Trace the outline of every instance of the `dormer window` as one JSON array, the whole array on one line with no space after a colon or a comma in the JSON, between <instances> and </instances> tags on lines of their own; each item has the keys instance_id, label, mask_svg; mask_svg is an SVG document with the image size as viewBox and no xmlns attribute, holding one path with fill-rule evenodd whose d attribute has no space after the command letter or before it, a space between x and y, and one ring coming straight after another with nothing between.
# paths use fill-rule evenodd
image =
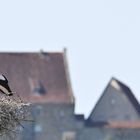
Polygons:
<instances>
[{"instance_id":1,"label":"dormer window","mask_svg":"<svg viewBox=\"0 0 140 140\"><path fill-rule=\"evenodd\" d=\"M46 93L45 89L41 83L39 83L37 87L34 87L33 92L35 94L44 95Z\"/></svg>"},{"instance_id":2,"label":"dormer window","mask_svg":"<svg viewBox=\"0 0 140 140\"><path fill-rule=\"evenodd\" d=\"M32 93L35 95L43 95L47 93L46 90L41 81L39 81L31 79L30 81L31 89Z\"/></svg>"}]
</instances>

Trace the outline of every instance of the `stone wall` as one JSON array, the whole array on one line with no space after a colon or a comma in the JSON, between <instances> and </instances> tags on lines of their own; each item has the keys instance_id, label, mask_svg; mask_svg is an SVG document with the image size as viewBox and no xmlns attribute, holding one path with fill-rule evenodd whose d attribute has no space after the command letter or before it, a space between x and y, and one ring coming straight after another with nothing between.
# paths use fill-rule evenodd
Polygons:
<instances>
[{"instance_id":1,"label":"stone wall","mask_svg":"<svg viewBox=\"0 0 140 140\"><path fill-rule=\"evenodd\" d=\"M37 104L33 106L33 118L35 122L31 125L30 126L28 125L27 129L22 132L24 132L22 136L23 139L26 140L31 140L31 135L33 140L63 140L66 134L67 135L73 135L74 138L77 139L77 131L83 128L83 122L82 120L78 120L74 114L74 104Z\"/></svg>"},{"instance_id":2,"label":"stone wall","mask_svg":"<svg viewBox=\"0 0 140 140\"><path fill-rule=\"evenodd\" d=\"M85 128L80 132L79 132L78 136L78 140L139 140L140 138L140 129L119 129L103 128L94 128L88 127L90 128Z\"/></svg>"}]
</instances>

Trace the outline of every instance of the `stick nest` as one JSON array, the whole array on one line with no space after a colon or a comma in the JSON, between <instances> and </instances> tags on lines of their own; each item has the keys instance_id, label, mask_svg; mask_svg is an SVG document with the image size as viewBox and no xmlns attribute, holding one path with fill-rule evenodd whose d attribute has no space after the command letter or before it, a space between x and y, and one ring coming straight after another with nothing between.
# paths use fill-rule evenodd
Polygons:
<instances>
[{"instance_id":1,"label":"stick nest","mask_svg":"<svg viewBox=\"0 0 140 140\"><path fill-rule=\"evenodd\" d=\"M29 110L30 104L28 103L24 103L20 98L16 98L15 100L15 98L10 96L11 97L5 96L1 96L0 99L0 135L8 134L12 132L17 132L15 131L19 130L19 127L23 127L22 124L23 121L26 120L29 115Z\"/></svg>"}]
</instances>

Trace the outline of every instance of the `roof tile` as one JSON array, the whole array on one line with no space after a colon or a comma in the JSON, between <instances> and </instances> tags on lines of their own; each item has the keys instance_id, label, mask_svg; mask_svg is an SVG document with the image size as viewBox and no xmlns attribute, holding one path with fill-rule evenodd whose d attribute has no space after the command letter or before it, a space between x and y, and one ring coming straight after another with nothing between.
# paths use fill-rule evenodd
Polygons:
<instances>
[{"instance_id":1,"label":"roof tile","mask_svg":"<svg viewBox=\"0 0 140 140\"><path fill-rule=\"evenodd\" d=\"M4 74L8 77L10 86L13 91L17 92L23 99L28 100L34 102L51 102L55 103L62 102L70 103L71 102L69 90L69 86L67 81L65 68L64 61L63 53L48 53L42 52L44 53L0 53L0 73ZM43 88L46 92L45 94L40 96L36 96L33 91L32 86L38 85L40 85L36 83L41 83Z\"/></svg>"}]
</instances>

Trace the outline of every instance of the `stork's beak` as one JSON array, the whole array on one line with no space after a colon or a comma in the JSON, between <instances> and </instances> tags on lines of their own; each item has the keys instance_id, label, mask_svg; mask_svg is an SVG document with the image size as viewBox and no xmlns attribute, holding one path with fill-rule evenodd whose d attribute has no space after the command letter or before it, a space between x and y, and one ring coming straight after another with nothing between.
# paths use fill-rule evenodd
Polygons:
<instances>
[{"instance_id":1,"label":"stork's beak","mask_svg":"<svg viewBox=\"0 0 140 140\"><path fill-rule=\"evenodd\" d=\"M12 96L13 94L11 91L8 95L8 96Z\"/></svg>"},{"instance_id":2,"label":"stork's beak","mask_svg":"<svg viewBox=\"0 0 140 140\"><path fill-rule=\"evenodd\" d=\"M13 91L9 92L8 96L11 96L17 92L11 92Z\"/></svg>"}]
</instances>

